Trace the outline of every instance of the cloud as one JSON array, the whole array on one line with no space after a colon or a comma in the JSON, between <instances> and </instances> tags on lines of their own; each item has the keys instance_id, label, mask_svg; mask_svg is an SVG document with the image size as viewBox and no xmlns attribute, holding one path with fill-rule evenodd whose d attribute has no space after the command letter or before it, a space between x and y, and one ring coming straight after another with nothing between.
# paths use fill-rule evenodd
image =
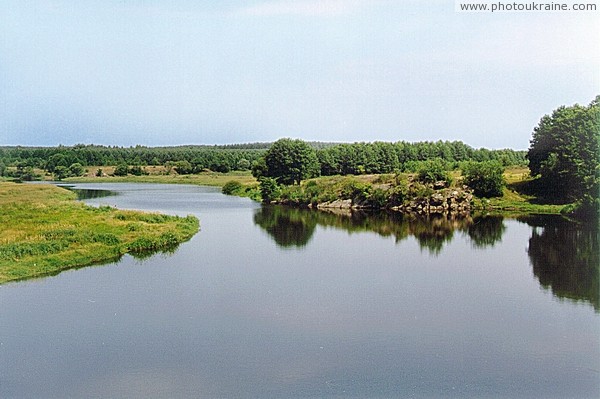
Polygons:
<instances>
[{"instance_id":1,"label":"cloud","mask_svg":"<svg viewBox=\"0 0 600 399\"><path fill-rule=\"evenodd\" d=\"M327 17L340 15L354 11L364 6L376 2L373 0L298 0L294 1L290 0L284 0L280 1L270 1L261 3L237 10L239 14L253 16L280 16L284 15L299 16L325 16Z\"/></svg>"}]
</instances>

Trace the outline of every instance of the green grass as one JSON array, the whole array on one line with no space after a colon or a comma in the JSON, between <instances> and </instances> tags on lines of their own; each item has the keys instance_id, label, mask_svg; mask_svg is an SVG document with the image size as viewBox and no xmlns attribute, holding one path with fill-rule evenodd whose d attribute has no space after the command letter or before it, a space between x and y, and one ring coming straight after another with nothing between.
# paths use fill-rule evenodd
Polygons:
<instances>
[{"instance_id":1,"label":"green grass","mask_svg":"<svg viewBox=\"0 0 600 399\"><path fill-rule=\"evenodd\" d=\"M63 270L117 259L125 253L143 253L147 251L168 250L189 239L198 231L199 223L194 216L181 217L133 211L126 211L108 207L95 208L76 201L74 194L64 189L49 185L33 185L9 183L0 183L0 283L10 281L55 274Z\"/></svg>"}]
</instances>

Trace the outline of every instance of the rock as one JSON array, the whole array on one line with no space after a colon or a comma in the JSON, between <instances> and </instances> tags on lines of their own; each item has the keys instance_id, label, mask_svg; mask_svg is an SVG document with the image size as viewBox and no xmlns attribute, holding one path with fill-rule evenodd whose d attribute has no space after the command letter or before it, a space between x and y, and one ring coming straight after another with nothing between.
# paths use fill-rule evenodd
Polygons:
<instances>
[{"instance_id":1,"label":"rock","mask_svg":"<svg viewBox=\"0 0 600 399\"><path fill-rule=\"evenodd\" d=\"M437 190L445 188L447 186L447 182L442 180L441 181L437 181L433 183L433 188Z\"/></svg>"},{"instance_id":2,"label":"rock","mask_svg":"<svg viewBox=\"0 0 600 399\"><path fill-rule=\"evenodd\" d=\"M445 198L442 194L438 193L433 193L435 194L432 194L429 201L431 205L440 205L444 202Z\"/></svg>"},{"instance_id":3,"label":"rock","mask_svg":"<svg viewBox=\"0 0 600 399\"><path fill-rule=\"evenodd\" d=\"M346 200L337 200L318 204L317 207L319 209L328 208L349 209L352 207L352 201L348 199Z\"/></svg>"}]
</instances>

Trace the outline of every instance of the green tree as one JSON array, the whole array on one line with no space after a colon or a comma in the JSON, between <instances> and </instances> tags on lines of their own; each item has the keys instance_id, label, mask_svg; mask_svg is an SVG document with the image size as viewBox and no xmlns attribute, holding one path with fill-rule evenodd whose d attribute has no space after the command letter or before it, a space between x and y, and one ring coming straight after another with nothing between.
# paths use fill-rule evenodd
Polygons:
<instances>
[{"instance_id":1,"label":"green tree","mask_svg":"<svg viewBox=\"0 0 600 399\"><path fill-rule=\"evenodd\" d=\"M600 122L600 95L595 100L587 107L576 104L569 107L561 106L550 115L545 115L534 130L527 157L532 176L539 176L540 180L538 191L551 199L561 201L581 201L592 204L597 197L600 178L599 156Z\"/></svg>"},{"instance_id":2,"label":"green tree","mask_svg":"<svg viewBox=\"0 0 600 399\"><path fill-rule=\"evenodd\" d=\"M251 162L244 158L243 158L238 161L236 166L238 170L246 170L250 169L251 164L249 163Z\"/></svg>"},{"instance_id":3,"label":"green tree","mask_svg":"<svg viewBox=\"0 0 600 399\"><path fill-rule=\"evenodd\" d=\"M190 162L186 160L181 160L183 161L177 161L175 164L175 171L179 174L191 174L193 170L193 167Z\"/></svg>"},{"instance_id":4,"label":"green tree","mask_svg":"<svg viewBox=\"0 0 600 399\"><path fill-rule=\"evenodd\" d=\"M299 184L301 180L313 177L318 176L320 171L320 167L315 150L302 140L294 140L285 138L277 141L269 148L264 157L264 163L266 170L260 167L260 163L252 170L262 174L262 176L274 178L278 184L283 184L288 185L295 184Z\"/></svg>"},{"instance_id":5,"label":"green tree","mask_svg":"<svg viewBox=\"0 0 600 399\"><path fill-rule=\"evenodd\" d=\"M85 170L81 164L79 163L74 163L70 165L68 169L68 172L70 176L80 176L84 174Z\"/></svg>"},{"instance_id":6,"label":"green tree","mask_svg":"<svg viewBox=\"0 0 600 399\"><path fill-rule=\"evenodd\" d=\"M61 165L57 165L59 166L54 167L54 173L53 171L54 179L59 180L61 180L69 176L69 172L67 167Z\"/></svg>"},{"instance_id":7,"label":"green tree","mask_svg":"<svg viewBox=\"0 0 600 399\"><path fill-rule=\"evenodd\" d=\"M127 164L123 163L122 163L118 165L117 165L114 171L114 175L117 176L127 176L129 170Z\"/></svg>"},{"instance_id":8,"label":"green tree","mask_svg":"<svg viewBox=\"0 0 600 399\"><path fill-rule=\"evenodd\" d=\"M505 183L503 175L504 171L504 167L497 161L486 161L484 162L469 162L464 164L462 172L464 179L464 183L474 191L474 194L480 197L498 197L503 195L503 190Z\"/></svg>"}]
</instances>

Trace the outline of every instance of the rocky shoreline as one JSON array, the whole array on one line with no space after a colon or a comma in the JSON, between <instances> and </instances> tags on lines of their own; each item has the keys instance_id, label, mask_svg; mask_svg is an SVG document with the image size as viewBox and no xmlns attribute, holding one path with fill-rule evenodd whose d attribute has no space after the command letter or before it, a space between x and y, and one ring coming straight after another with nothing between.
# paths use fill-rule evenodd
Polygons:
<instances>
[{"instance_id":1,"label":"rocky shoreline","mask_svg":"<svg viewBox=\"0 0 600 399\"><path fill-rule=\"evenodd\" d=\"M438 188L430 195L426 197L414 198L400 205L384 208L388 210L408 214L429 215L427 214L450 215L466 215L470 214L472 209L473 193L466 185L461 188L456 187L448 188ZM349 210L356 210L375 209L372 205L363 203L349 199L337 199L337 200L310 205L308 207L324 210L340 209Z\"/></svg>"}]
</instances>

